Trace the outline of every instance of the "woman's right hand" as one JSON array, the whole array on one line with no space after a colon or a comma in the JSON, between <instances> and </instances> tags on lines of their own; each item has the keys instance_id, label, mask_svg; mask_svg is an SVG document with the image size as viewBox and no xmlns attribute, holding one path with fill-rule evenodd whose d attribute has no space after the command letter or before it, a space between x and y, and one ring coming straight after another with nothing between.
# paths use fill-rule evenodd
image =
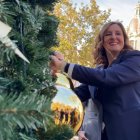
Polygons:
<instances>
[{"instance_id":1,"label":"woman's right hand","mask_svg":"<svg viewBox=\"0 0 140 140\"><path fill-rule=\"evenodd\" d=\"M64 60L64 56L60 53L58 52L54 52L53 55L50 56L51 60L50 64L51 72L52 75L55 75L55 73L60 72L62 70L66 63Z\"/></svg>"}]
</instances>

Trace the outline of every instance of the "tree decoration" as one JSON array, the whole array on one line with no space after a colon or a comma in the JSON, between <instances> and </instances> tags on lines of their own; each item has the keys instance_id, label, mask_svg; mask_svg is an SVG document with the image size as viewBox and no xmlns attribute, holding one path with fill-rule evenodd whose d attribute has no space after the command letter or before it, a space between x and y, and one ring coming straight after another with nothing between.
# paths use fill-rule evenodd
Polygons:
<instances>
[{"instance_id":1,"label":"tree decoration","mask_svg":"<svg viewBox=\"0 0 140 140\"><path fill-rule=\"evenodd\" d=\"M28 63L30 63L27 58L23 55L17 47L17 45L10 40L8 36L7 36L11 29L9 26L0 21L0 32L1 30L0 35L0 40L5 46L10 48L21 58Z\"/></svg>"}]
</instances>

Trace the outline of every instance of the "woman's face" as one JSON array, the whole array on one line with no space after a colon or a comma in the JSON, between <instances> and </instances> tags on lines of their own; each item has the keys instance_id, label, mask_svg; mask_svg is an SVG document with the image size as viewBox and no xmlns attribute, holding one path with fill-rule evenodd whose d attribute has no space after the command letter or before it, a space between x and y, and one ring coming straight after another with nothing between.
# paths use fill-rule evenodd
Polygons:
<instances>
[{"instance_id":1,"label":"woman's face","mask_svg":"<svg viewBox=\"0 0 140 140\"><path fill-rule=\"evenodd\" d=\"M107 30L104 35L103 45L106 51L106 53L112 53L110 54L115 55L119 54L122 49L123 49L124 45L124 38L122 30L119 25L115 24L112 24Z\"/></svg>"}]
</instances>

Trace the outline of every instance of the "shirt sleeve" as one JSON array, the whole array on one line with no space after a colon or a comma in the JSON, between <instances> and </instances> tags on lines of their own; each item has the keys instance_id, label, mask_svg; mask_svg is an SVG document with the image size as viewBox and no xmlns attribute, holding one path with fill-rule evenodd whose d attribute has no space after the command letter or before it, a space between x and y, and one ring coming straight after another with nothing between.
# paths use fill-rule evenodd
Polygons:
<instances>
[{"instance_id":1,"label":"shirt sleeve","mask_svg":"<svg viewBox=\"0 0 140 140\"><path fill-rule=\"evenodd\" d=\"M71 74L70 76L74 79L82 83L89 85L103 87L114 87L123 85L133 83L131 82L135 82L140 81L140 56L136 56L135 55L131 56L128 56L125 58L120 62L115 64L115 63L111 66L105 69L98 69L86 67L74 64L76 65L73 66L72 64L72 68L69 69L72 69ZM71 63L70 66L68 67L71 67Z\"/></svg>"}]
</instances>

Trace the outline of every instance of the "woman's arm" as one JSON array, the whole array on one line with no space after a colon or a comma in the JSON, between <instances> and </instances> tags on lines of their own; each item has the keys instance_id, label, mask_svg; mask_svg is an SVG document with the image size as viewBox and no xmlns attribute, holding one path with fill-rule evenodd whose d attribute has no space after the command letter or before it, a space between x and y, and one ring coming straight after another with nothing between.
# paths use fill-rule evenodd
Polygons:
<instances>
[{"instance_id":1,"label":"woman's arm","mask_svg":"<svg viewBox=\"0 0 140 140\"><path fill-rule=\"evenodd\" d=\"M91 97L88 86L84 84L81 84L81 85L75 88L74 91L78 97L79 97L82 102L83 102L89 99L90 97L91 99Z\"/></svg>"},{"instance_id":2,"label":"woman's arm","mask_svg":"<svg viewBox=\"0 0 140 140\"><path fill-rule=\"evenodd\" d=\"M101 69L91 68L79 65L74 64L70 64L68 68L68 74L70 76L74 79L78 81L87 85L90 85L100 87L108 87L110 88L120 86L127 84L129 84L135 82L140 81L140 52L138 51L130 51L129 53L125 54L123 54L117 63L113 63L112 66L109 67L105 69ZM64 60L60 60L55 56L51 56L52 61L51 62L51 68L54 69L63 70L67 70L65 69L67 65L67 64Z\"/></svg>"},{"instance_id":3,"label":"woman's arm","mask_svg":"<svg viewBox=\"0 0 140 140\"><path fill-rule=\"evenodd\" d=\"M68 71L69 76L70 76L74 79L80 82L85 84L97 86L102 87L114 87L123 85L128 84L134 82L140 81L140 55L138 56L130 56L124 59L122 62L114 64L111 66L105 69L98 69L90 68L78 65L75 64L74 67L72 63L73 70L71 67L71 63L69 67L69 73ZM72 71L70 71L71 68Z\"/></svg>"}]
</instances>

